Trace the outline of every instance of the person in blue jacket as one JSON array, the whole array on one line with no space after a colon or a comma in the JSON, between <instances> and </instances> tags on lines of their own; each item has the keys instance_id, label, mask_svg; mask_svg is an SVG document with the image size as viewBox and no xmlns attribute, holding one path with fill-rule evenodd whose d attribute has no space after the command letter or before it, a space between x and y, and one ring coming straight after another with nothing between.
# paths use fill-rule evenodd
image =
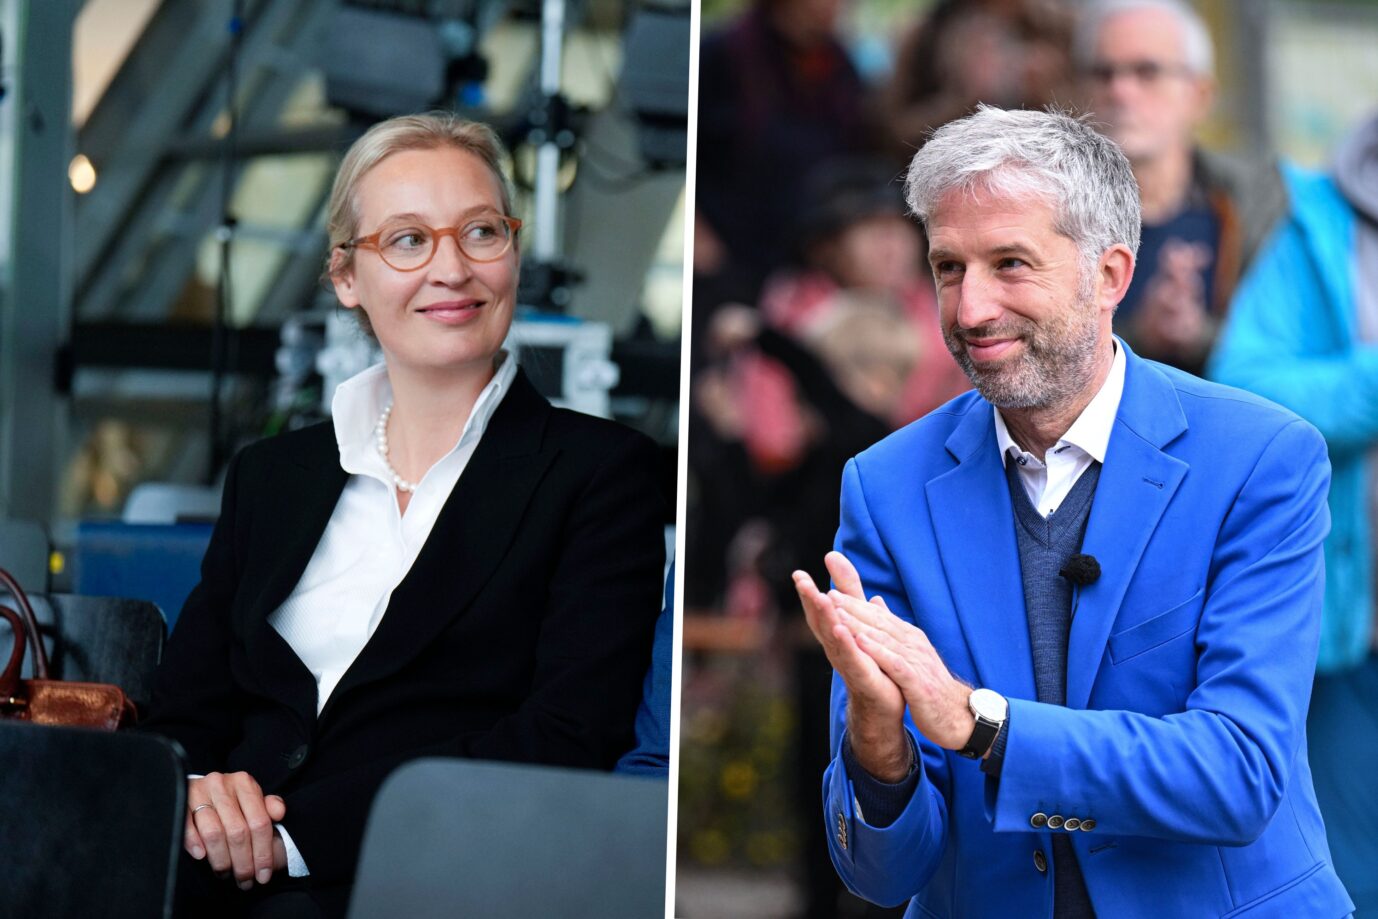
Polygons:
<instances>
[{"instance_id":1,"label":"person in blue jacket","mask_svg":"<svg viewBox=\"0 0 1378 919\"><path fill-rule=\"evenodd\" d=\"M852 891L879 904L908 903L908 917L1342 917L1354 909L1332 863L1307 763L1304 726L1319 640L1329 477L1324 440L1310 424L1270 402L1138 357L1110 332L1113 313L1133 274L1140 222L1137 187L1122 151L1083 122L1061 114L985 108L940 130L914 158L907 180L908 205L927 228L946 344L977 387L853 458L844 472L837 549L826 558L835 589L822 593L802 571L794 577L809 624L834 665L832 760L824 776L823 801L833 862Z\"/></svg>"},{"instance_id":2,"label":"person in blue jacket","mask_svg":"<svg viewBox=\"0 0 1378 919\"><path fill-rule=\"evenodd\" d=\"M1316 426L1326 439L1333 468L1329 501L1333 528L1325 544L1326 592L1318 666L1323 673L1354 667L1368 655L1373 640L1374 582L1372 468L1378 433L1378 119L1372 119L1349 139L1338 157L1335 178L1283 165L1292 208L1240 285L1208 373L1214 379L1255 392L1292 409Z\"/></svg>"},{"instance_id":3,"label":"person in blue jacket","mask_svg":"<svg viewBox=\"0 0 1378 919\"><path fill-rule=\"evenodd\" d=\"M1333 470L1329 499L1332 529L1324 545L1326 580L1317 677L1307 729L1317 793L1326 820L1337 869L1362 913L1378 909L1378 841L1372 829L1378 819L1378 795L1369 776L1351 764L1378 759L1378 723L1373 714L1378 695L1378 656L1374 656L1374 527L1378 519L1375 457L1378 452L1378 118L1378 114L1361 124L1339 147L1332 177L1284 165L1291 210L1239 287L1208 372L1216 379L1256 392L1302 415L1325 435Z\"/></svg>"},{"instance_id":4,"label":"person in blue jacket","mask_svg":"<svg viewBox=\"0 0 1378 919\"><path fill-rule=\"evenodd\" d=\"M643 695L637 711L635 723L636 746L620 758L614 768L614 772L658 778L668 778L671 754L672 671L674 658L673 637L675 615L674 596L675 566L673 560L668 567L662 611L656 622L651 664L643 683Z\"/></svg>"}]
</instances>

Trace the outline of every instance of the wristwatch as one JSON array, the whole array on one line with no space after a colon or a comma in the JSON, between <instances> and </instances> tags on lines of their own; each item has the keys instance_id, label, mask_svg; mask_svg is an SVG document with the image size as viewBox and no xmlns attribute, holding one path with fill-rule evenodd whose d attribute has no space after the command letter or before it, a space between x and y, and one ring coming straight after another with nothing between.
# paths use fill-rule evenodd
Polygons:
<instances>
[{"instance_id":1,"label":"wristwatch","mask_svg":"<svg viewBox=\"0 0 1378 919\"><path fill-rule=\"evenodd\" d=\"M958 751L961 756L971 759L981 758L989 750L1005 721L1008 714L1008 703L1004 697L992 690L981 688L971 692L968 701L969 708L975 718L975 727L971 736L964 747Z\"/></svg>"}]
</instances>

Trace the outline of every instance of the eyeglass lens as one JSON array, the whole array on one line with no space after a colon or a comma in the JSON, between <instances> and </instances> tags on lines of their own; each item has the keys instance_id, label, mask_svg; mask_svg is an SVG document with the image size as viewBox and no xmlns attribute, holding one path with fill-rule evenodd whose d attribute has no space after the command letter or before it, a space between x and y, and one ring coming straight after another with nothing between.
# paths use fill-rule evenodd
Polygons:
<instances>
[{"instance_id":1,"label":"eyeglass lens","mask_svg":"<svg viewBox=\"0 0 1378 919\"><path fill-rule=\"evenodd\" d=\"M1116 76L1121 74L1130 77L1138 83L1147 85L1156 83L1169 73L1176 74L1185 72L1185 68L1170 66L1158 61L1142 60L1118 64L1100 62L1093 64L1088 71L1093 80L1098 83L1107 85L1113 82Z\"/></svg>"},{"instance_id":2,"label":"eyeglass lens","mask_svg":"<svg viewBox=\"0 0 1378 919\"><path fill-rule=\"evenodd\" d=\"M472 220L457 228L436 229L420 224L409 222L386 226L381 230L378 239L378 251L389 265L402 270L415 269L430 261L441 236L452 235L465 256L476 261L490 261L502 256L511 242L511 231L507 222L497 215L487 215Z\"/></svg>"}]
</instances>

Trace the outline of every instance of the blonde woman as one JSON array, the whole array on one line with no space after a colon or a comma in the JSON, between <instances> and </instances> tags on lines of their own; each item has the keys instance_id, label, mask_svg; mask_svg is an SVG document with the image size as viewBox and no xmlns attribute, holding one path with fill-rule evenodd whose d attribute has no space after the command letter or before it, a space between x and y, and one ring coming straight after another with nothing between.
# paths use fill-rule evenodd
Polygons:
<instances>
[{"instance_id":1,"label":"blonde woman","mask_svg":"<svg viewBox=\"0 0 1378 919\"><path fill-rule=\"evenodd\" d=\"M520 261L519 232L497 137L487 127L446 114L399 117L375 126L348 150L334 184L328 226L332 244L328 273L339 299L379 341L385 360L337 388L330 422L253 444L232 461L217 529L161 666L149 726L184 746L190 773L185 848L179 885L179 910L186 915L344 915L368 806L386 774L407 760L432 754L607 769L633 745L633 724L661 601L664 520L651 441L614 423L551 407L501 348L513 317Z\"/></svg>"}]
</instances>

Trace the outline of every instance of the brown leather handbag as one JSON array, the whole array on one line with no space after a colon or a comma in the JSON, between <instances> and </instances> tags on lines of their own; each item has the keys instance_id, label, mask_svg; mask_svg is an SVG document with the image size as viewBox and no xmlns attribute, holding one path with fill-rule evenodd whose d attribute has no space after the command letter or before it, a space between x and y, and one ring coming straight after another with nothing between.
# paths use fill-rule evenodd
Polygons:
<instances>
[{"instance_id":1,"label":"brown leather handbag","mask_svg":"<svg viewBox=\"0 0 1378 919\"><path fill-rule=\"evenodd\" d=\"M91 728L106 731L115 731L134 722L136 709L118 685L49 679L49 664L32 608L25 593L9 573L0 568L0 584L9 590L23 615L4 605L0 605L0 616L9 621L14 637L14 644L9 661L0 677L0 719L21 720L41 724ZM33 644L33 678L25 680L19 677L27 641Z\"/></svg>"}]
</instances>

